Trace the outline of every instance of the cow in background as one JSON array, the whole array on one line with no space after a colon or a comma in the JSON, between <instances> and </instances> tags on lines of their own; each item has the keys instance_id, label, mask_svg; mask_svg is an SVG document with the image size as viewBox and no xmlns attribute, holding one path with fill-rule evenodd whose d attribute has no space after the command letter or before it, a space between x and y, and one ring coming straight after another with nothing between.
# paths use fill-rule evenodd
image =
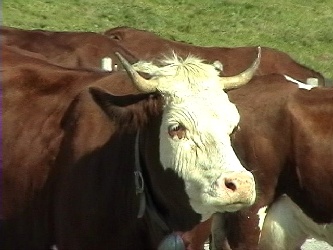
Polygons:
<instances>
[{"instance_id":1,"label":"cow in background","mask_svg":"<svg viewBox=\"0 0 333 250\"><path fill-rule=\"evenodd\" d=\"M61 32L42 30L27 30L4 26L1 26L0 30L1 38L1 45L14 47L23 54L45 60L50 63L69 68L82 68L99 70L104 68L106 70L112 71L122 67L118 59L115 55L115 52L119 52L123 55L132 63L136 62L137 60L130 52L118 45L118 43L104 35L92 32L68 32L70 31ZM109 65L103 65L103 59L109 63ZM105 60L104 58L111 58Z\"/></svg>"},{"instance_id":2,"label":"cow in background","mask_svg":"<svg viewBox=\"0 0 333 250\"><path fill-rule=\"evenodd\" d=\"M197 56L211 62L217 60L223 64L223 75L233 75L245 69L252 61L256 54L256 47L236 47L232 48L218 47L205 47L192 45L187 43L169 40L159 36L153 32L127 27L116 27L103 32L103 34L113 39L139 59L149 60L161 57L165 54L173 50L178 54L182 56L186 56L190 54ZM320 73L300 64L294 60L287 54L281 51L272 48L262 47L262 57L260 65L256 75L264 75L273 73L277 73L289 76L302 82L308 82L315 85L325 86L325 79Z\"/></svg>"},{"instance_id":3,"label":"cow in background","mask_svg":"<svg viewBox=\"0 0 333 250\"><path fill-rule=\"evenodd\" d=\"M53 243L60 249L155 249L166 233L188 230L203 219L218 211L234 211L253 204L256 195L253 175L241 165L231 146L229 136L238 124L239 114L222 89L249 82L258 66L259 57L253 66L238 76L221 78L214 65L206 64L193 56L186 59L170 58L162 67L141 63L136 64L135 68L119 55L121 61L129 76L124 72L109 73L80 69L66 69L37 58L21 54L9 46L4 46L2 53L3 58L2 73L3 89L3 147L5 156L3 170L3 208L1 216L4 221L4 249L46 249ZM151 211L151 204L157 207L157 211L167 226L167 231L156 225ZM136 218L141 213L142 181L144 181L144 194L149 197L141 219ZM147 68L152 77L148 81L136 72Z\"/></svg>"}]
</instances>

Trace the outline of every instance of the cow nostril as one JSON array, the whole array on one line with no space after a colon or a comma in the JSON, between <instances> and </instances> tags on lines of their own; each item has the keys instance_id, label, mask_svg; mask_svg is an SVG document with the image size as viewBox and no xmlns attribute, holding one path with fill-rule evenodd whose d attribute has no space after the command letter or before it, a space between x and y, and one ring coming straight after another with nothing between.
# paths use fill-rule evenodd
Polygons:
<instances>
[{"instance_id":1,"label":"cow nostril","mask_svg":"<svg viewBox=\"0 0 333 250\"><path fill-rule=\"evenodd\" d=\"M236 191L237 188L235 183L231 180L229 179L225 179L225 186L232 191Z\"/></svg>"}]
</instances>

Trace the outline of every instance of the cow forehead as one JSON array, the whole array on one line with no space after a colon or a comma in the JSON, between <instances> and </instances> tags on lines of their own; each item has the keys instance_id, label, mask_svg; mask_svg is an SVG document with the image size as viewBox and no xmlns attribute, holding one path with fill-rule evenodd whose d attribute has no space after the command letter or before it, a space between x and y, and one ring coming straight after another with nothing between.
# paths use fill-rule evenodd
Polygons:
<instances>
[{"instance_id":1,"label":"cow forehead","mask_svg":"<svg viewBox=\"0 0 333 250\"><path fill-rule=\"evenodd\" d=\"M177 101L173 101L173 105L166 105L164 114L167 124L180 123L192 131L198 131L202 132L209 131L213 133L216 130L220 130L226 132L230 134L237 125L239 123L240 117L239 113L235 105L228 100L223 101L215 102L209 96L207 102L202 102L196 98L177 103ZM224 99L221 96L220 99Z\"/></svg>"},{"instance_id":2,"label":"cow forehead","mask_svg":"<svg viewBox=\"0 0 333 250\"><path fill-rule=\"evenodd\" d=\"M184 59L180 58L173 54L173 56L162 60L160 64L164 66L160 67L148 62L141 61L133 65L135 70L147 73L151 75L153 79L157 79L158 83L157 89L164 94L170 94L174 95L176 92L179 96L181 92L186 97L192 94L196 95L204 90L214 92L218 89L222 90L222 89L219 83L219 73L213 65L204 63L201 59L191 56Z\"/></svg>"},{"instance_id":3,"label":"cow forehead","mask_svg":"<svg viewBox=\"0 0 333 250\"><path fill-rule=\"evenodd\" d=\"M158 81L157 88L164 98L165 102L165 110L168 113L170 124L174 118L175 122L180 122L188 128L193 127L193 130L207 129L211 126L206 126L210 122L215 122L224 127L228 133L239 123L239 114L237 109L229 100L228 96L224 91L220 81L219 73L213 65L204 63L201 59L190 56L185 59L182 59L173 54L173 57L163 60L160 67L148 62L139 62L134 65L135 69L149 74Z\"/></svg>"}]
</instances>

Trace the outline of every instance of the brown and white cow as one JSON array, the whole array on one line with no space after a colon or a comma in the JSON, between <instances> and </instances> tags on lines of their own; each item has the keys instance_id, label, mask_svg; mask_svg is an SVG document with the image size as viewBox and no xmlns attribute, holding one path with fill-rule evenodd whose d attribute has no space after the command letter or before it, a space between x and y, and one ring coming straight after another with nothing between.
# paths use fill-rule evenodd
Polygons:
<instances>
[{"instance_id":1,"label":"brown and white cow","mask_svg":"<svg viewBox=\"0 0 333 250\"><path fill-rule=\"evenodd\" d=\"M220 221L214 215L214 249L229 249L228 242L231 249L296 249L300 247L307 237L314 237L332 244L333 202L333 140L333 89L327 88L314 88L310 90L303 89L279 75L268 75L253 78L250 83L236 90L229 91L228 96L238 109L240 113L239 129L232 136L232 144L243 165L253 173L258 187L258 196L254 205L236 213L226 213L220 216ZM272 204L264 223L264 229L261 233L260 225L264 222L259 220L260 209ZM278 198L285 193L289 198ZM221 225L215 225L218 220Z\"/></svg>"},{"instance_id":2,"label":"brown and white cow","mask_svg":"<svg viewBox=\"0 0 333 250\"><path fill-rule=\"evenodd\" d=\"M65 67L75 67L95 69L98 70L104 67L107 70L117 70L121 65L118 58L115 56L115 52L119 52L123 55L132 63L136 62L137 60L132 54L125 49L121 47L118 43L104 35L92 32L71 32L67 31L61 32L42 30L27 30L4 26L1 26L0 30L1 38L1 45L11 46L20 50L22 50L21 53L29 53L29 56L35 57L46 60L51 63ZM103 65L103 58L110 58L106 61L111 65Z\"/></svg>"},{"instance_id":3,"label":"brown and white cow","mask_svg":"<svg viewBox=\"0 0 333 250\"><path fill-rule=\"evenodd\" d=\"M245 69L252 61L256 54L256 47L236 47L232 48L220 47L205 47L192 45L187 43L169 40L159 36L153 32L127 27L118 27L107 30L103 33L116 41L123 47L129 51L135 56L140 59L146 60L161 57L165 54L173 50L178 54L182 56L186 56L190 54L197 56L211 62L218 60L223 64L223 71L224 75L233 75ZM300 64L294 60L287 54L281 51L272 48L262 47L262 59L258 70L255 74L260 75L264 75L273 73L277 73L290 76L300 81L305 82L309 79L314 78L318 79L319 85L325 86L325 79L320 73Z\"/></svg>"},{"instance_id":4,"label":"brown and white cow","mask_svg":"<svg viewBox=\"0 0 333 250\"><path fill-rule=\"evenodd\" d=\"M108 73L77 69L68 69L51 64L34 57L28 57L9 47L2 46L3 123L3 151L5 155L3 169L3 207L1 217L4 228L4 249L47 249L53 243L60 249L155 249L165 235L174 231L190 230L202 218L207 218L215 212L234 211L250 205L254 202L256 194L253 175L242 166L232 148L229 137L239 121L239 114L223 89L233 83L247 82L257 68L260 58L243 75L231 77L220 77L214 65L204 63L195 57L181 59L174 55L160 67L142 62L136 64L137 69L147 69L152 77L148 80L142 77L123 57L119 57L127 72ZM141 211L141 195L143 186L147 204L141 219L136 218ZM157 212L168 228L163 230L156 221ZM150 212L152 202L156 208L154 213Z\"/></svg>"}]
</instances>

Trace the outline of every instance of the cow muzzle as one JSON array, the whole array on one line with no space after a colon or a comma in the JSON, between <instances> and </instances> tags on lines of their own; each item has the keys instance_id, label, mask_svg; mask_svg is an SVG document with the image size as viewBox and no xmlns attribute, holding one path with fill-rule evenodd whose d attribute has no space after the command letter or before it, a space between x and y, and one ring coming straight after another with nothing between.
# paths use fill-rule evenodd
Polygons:
<instances>
[{"instance_id":1,"label":"cow muzzle","mask_svg":"<svg viewBox=\"0 0 333 250\"><path fill-rule=\"evenodd\" d=\"M240 209L240 208L252 205L254 203L256 196L255 182L252 173L245 171L240 172L231 172L225 173L218 178L214 184L214 188L216 192L217 196L225 200L227 205L227 211L232 212Z\"/></svg>"}]
</instances>

